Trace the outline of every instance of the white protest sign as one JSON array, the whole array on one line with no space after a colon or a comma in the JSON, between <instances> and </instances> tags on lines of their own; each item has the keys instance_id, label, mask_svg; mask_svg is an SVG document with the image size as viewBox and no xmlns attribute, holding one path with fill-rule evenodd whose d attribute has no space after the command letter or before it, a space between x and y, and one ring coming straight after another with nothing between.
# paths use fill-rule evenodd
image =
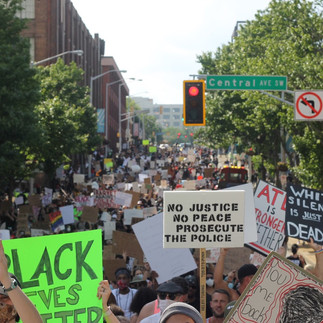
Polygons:
<instances>
[{"instance_id":1,"label":"white protest sign","mask_svg":"<svg viewBox=\"0 0 323 323\"><path fill-rule=\"evenodd\" d=\"M124 212L124 221L123 221L125 225L131 225L133 216L134 217L139 218L144 218L143 214L143 210L141 209L125 209Z\"/></svg>"},{"instance_id":2,"label":"white protest sign","mask_svg":"<svg viewBox=\"0 0 323 323\"><path fill-rule=\"evenodd\" d=\"M114 221L107 221L105 222L104 223L104 239L107 240L112 240L113 236L113 231L117 230L116 229L116 222Z\"/></svg>"},{"instance_id":3,"label":"white protest sign","mask_svg":"<svg viewBox=\"0 0 323 323\"><path fill-rule=\"evenodd\" d=\"M144 179L147 178L149 178L149 175L142 173L140 174L139 175L139 183L144 183Z\"/></svg>"},{"instance_id":4,"label":"white protest sign","mask_svg":"<svg viewBox=\"0 0 323 323\"><path fill-rule=\"evenodd\" d=\"M19 196L15 198L15 203L17 206L20 205L24 204L24 200L23 196Z\"/></svg>"},{"instance_id":5,"label":"white protest sign","mask_svg":"<svg viewBox=\"0 0 323 323\"><path fill-rule=\"evenodd\" d=\"M61 212L63 220L64 225L71 224L75 223L74 222L74 209L73 205L66 205L68 206L63 206L58 209L61 211Z\"/></svg>"},{"instance_id":6,"label":"white protest sign","mask_svg":"<svg viewBox=\"0 0 323 323\"><path fill-rule=\"evenodd\" d=\"M1 229L0 232L0 240L10 240L10 230L5 229Z\"/></svg>"},{"instance_id":7,"label":"white protest sign","mask_svg":"<svg viewBox=\"0 0 323 323\"><path fill-rule=\"evenodd\" d=\"M225 189L226 190L244 190L245 192L245 223L244 221L245 227L245 238L244 242L246 243L251 242L256 242L257 240L257 228L255 212L255 207L253 195L253 187L252 183L249 183L232 187Z\"/></svg>"},{"instance_id":8,"label":"white protest sign","mask_svg":"<svg viewBox=\"0 0 323 323\"><path fill-rule=\"evenodd\" d=\"M286 202L286 192L272 185L260 180L254 195L254 200L256 217L257 231L257 241L248 243L247 245L256 251L266 256L272 251L277 251L282 245L285 238L285 224Z\"/></svg>"},{"instance_id":9,"label":"white protest sign","mask_svg":"<svg viewBox=\"0 0 323 323\"><path fill-rule=\"evenodd\" d=\"M149 264L152 269L158 273L157 282L160 284L166 281L196 269L196 264L192 255L189 249L163 249L163 214L160 213L156 215L133 225L132 228Z\"/></svg>"},{"instance_id":10,"label":"white protest sign","mask_svg":"<svg viewBox=\"0 0 323 323\"><path fill-rule=\"evenodd\" d=\"M266 259L238 300L235 305L223 322L239 323L244 322L260 323L265 322L271 323L280 322L312 322L320 323L323 316L323 284L317 278L293 263L274 252L272 252Z\"/></svg>"},{"instance_id":11,"label":"white protest sign","mask_svg":"<svg viewBox=\"0 0 323 323\"><path fill-rule=\"evenodd\" d=\"M73 182L77 184L84 183L85 181L85 175L83 174L73 174Z\"/></svg>"},{"instance_id":12,"label":"white protest sign","mask_svg":"<svg viewBox=\"0 0 323 323\"><path fill-rule=\"evenodd\" d=\"M128 207L130 207L132 199L132 194L125 193L117 191L116 193L115 200L114 199L115 204L122 205Z\"/></svg>"},{"instance_id":13,"label":"white protest sign","mask_svg":"<svg viewBox=\"0 0 323 323\"><path fill-rule=\"evenodd\" d=\"M156 214L157 214L157 210L156 206L152 206L154 207L149 207L145 208L141 211L143 211L143 217L146 218L150 216L152 216Z\"/></svg>"},{"instance_id":14,"label":"white protest sign","mask_svg":"<svg viewBox=\"0 0 323 323\"><path fill-rule=\"evenodd\" d=\"M245 191L222 191L180 191L164 192L164 237L163 235L164 248L203 248L226 247L242 247L244 244Z\"/></svg>"}]
</instances>

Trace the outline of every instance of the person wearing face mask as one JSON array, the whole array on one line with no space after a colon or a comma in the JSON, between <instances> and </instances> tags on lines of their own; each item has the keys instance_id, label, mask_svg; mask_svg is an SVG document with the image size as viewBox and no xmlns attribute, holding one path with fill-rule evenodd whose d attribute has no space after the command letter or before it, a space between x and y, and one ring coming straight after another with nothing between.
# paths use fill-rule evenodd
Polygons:
<instances>
[{"instance_id":1,"label":"person wearing face mask","mask_svg":"<svg viewBox=\"0 0 323 323\"><path fill-rule=\"evenodd\" d=\"M17 279L13 274L9 274L8 271L7 261L3 247L1 239L0 242L0 308L0 323L13 323L20 319L25 323L41 323L43 322L39 313L36 308L29 299L24 292L20 289L20 284Z\"/></svg>"},{"instance_id":2,"label":"person wearing face mask","mask_svg":"<svg viewBox=\"0 0 323 323\"><path fill-rule=\"evenodd\" d=\"M123 268L123 267L116 270L115 275L117 283L118 288L112 290L112 293L115 298L116 303L125 313L125 317L130 318L132 314L130 311L130 305L137 290L129 287L130 279L131 281L131 276L130 272L127 268Z\"/></svg>"},{"instance_id":3,"label":"person wearing face mask","mask_svg":"<svg viewBox=\"0 0 323 323\"><path fill-rule=\"evenodd\" d=\"M206 293L210 295L211 296L216 288L214 282L213 273L211 272L207 272L206 277Z\"/></svg>"},{"instance_id":4,"label":"person wearing face mask","mask_svg":"<svg viewBox=\"0 0 323 323\"><path fill-rule=\"evenodd\" d=\"M149 316L141 320L142 321L137 320L137 322L146 323L158 323L162 313L170 304L177 302L182 302L183 300L183 289L179 285L172 281L167 281L169 282L162 283L157 289L158 308L159 306L160 311L157 313Z\"/></svg>"}]
</instances>

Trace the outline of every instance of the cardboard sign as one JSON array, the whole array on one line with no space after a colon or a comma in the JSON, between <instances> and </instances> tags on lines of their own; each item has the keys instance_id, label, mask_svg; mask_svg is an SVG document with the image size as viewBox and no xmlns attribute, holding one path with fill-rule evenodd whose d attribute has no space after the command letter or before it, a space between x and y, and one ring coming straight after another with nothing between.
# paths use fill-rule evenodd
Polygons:
<instances>
[{"instance_id":1,"label":"cardboard sign","mask_svg":"<svg viewBox=\"0 0 323 323\"><path fill-rule=\"evenodd\" d=\"M34 195L29 195L28 200L29 205L41 207L42 205L41 200L41 196L38 194Z\"/></svg>"},{"instance_id":2,"label":"cardboard sign","mask_svg":"<svg viewBox=\"0 0 323 323\"><path fill-rule=\"evenodd\" d=\"M141 264L143 261L143 253L138 241L135 235L131 233L128 233L120 231L113 231L113 253L122 255L124 251L125 252L126 252L128 256L136 258Z\"/></svg>"},{"instance_id":3,"label":"cardboard sign","mask_svg":"<svg viewBox=\"0 0 323 323\"><path fill-rule=\"evenodd\" d=\"M82 212L82 218L81 216L82 221L86 222L95 223L98 221L98 215L99 211L98 208L94 207L84 206Z\"/></svg>"},{"instance_id":4,"label":"cardboard sign","mask_svg":"<svg viewBox=\"0 0 323 323\"><path fill-rule=\"evenodd\" d=\"M8 240L3 242L5 252L9 259L9 271L15 274L22 285L24 291L37 308L45 322L55 322L59 321L69 323L77 321L82 322L102 322L102 302L96 296L98 286L102 278L102 245L101 230L89 231L59 235Z\"/></svg>"},{"instance_id":5,"label":"cardboard sign","mask_svg":"<svg viewBox=\"0 0 323 323\"><path fill-rule=\"evenodd\" d=\"M287 187L286 220L286 235L303 240L308 241L311 237L317 243L322 245L323 239L323 192L299 186L288 184Z\"/></svg>"},{"instance_id":6,"label":"cardboard sign","mask_svg":"<svg viewBox=\"0 0 323 323\"><path fill-rule=\"evenodd\" d=\"M123 267L124 269L126 266L126 262L122 259L106 259L103 261L104 273L104 277L109 280L114 281L116 280L115 273L116 270Z\"/></svg>"},{"instance_id":7,"label":"cardboard sign","mask_svg":"<svg viewBox=\"0 0 323 323\"><path fill-rule=\"evenodd\" d=\"M323 283L306 271L274 252L272 252L266 259L238 300L235 305L226 318L224 322L228 323L255 322L321 322L323 311Z\"/></svg>"},{"instance_id":8,"label":"cardboard sign","mask_svg":"<svg viewBox=\"0 0 323 323\"><path fill-rule=\"evenodd\" d=\"M257 235L258 237L257 242L251 242L245 245L266 256L272 251L277 251L282 245L285 238L285 222L286 200L286 192L272 185L260 180L254 195L254 200L257 228Z\"/></svg>"},{"instance_id":9,"label":"cardboard sign","mask_svg":"<svg viewBox=\"0 0 323 323\"><path fill-rule=\"evenodd\" d=\"M242 247L244 243L244 224L245 202L245 191L223 191L200 191L196 192L190 191L180 191L164 192L164 237L163 235L164 248L200 248L223 247Z\"/></svg>"}]
</instances>

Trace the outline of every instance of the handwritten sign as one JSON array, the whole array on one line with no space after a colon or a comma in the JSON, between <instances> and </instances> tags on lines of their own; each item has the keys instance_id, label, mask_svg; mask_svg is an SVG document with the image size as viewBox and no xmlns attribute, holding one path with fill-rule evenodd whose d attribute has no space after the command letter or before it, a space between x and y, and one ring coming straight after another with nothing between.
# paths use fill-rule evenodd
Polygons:
<instances>
[{"instance_id":1,"label":"handwritten sign","mask_svg":"<svg viewBox=\"0 0 323 323\"><path fill-rule=\"evenodd\" d=\"M276 253L272 252L266 259L253 278L236 303L234 307L224 321L225 323L258 322L321 322L323 311L323 285L317 278Z\"/></svg>"},{"instance_id":2,"label":"handwritten sign","mask_svg":"<svg viewBox=\"0 0 323 323\"><path fill-rule=\"evenodd\" d=\"M251 242L245 245L266 256L272 251L277 251L282 246L285 236L285 222L286 200L286 192L272 185L260 180L254 195L254 200L256 217L257 231L257 242Z\"/></svg>"},{"instance_id":3,"label":"handwritten sign","mask_svg":"<svg viewBox=\"0 0 323 323\"><path fill-rule=\"evenodd\" d=\"M164 192L164 248L200 248L223 247L239 247L243 246L244 238L245 191L222 191L200 191L196 192L190 191L180 191Z\"/></svg>"},{"instance_id":4,"label":"handwritten sign","mask_svg":"<svg viewBox=\"0 0 323 323\"><path fill-rule=\"evenodd\" d=\"M323 192L299 186L288 184L287 189L286 218L286 234L291 237L301 239L307 241L311 238L317 243L322 244L323 240Z\"/></svg>"},{"instance_id":5,"label":"handwritten sign","mask_svg":"<svg viewBox=\"0 0 323 323\"><path fill-rule=\"evenodd\" d=\"M102 303L96 298L97 288L102 278L102 234L100 230L64 234L64 238L60 235L53 235L3 241L5 252L9 259L9 271L14 273L22 285L24 291L37 308L41 315L44 322L89 322L102 322Z\"/></svg>"}]
</instances>

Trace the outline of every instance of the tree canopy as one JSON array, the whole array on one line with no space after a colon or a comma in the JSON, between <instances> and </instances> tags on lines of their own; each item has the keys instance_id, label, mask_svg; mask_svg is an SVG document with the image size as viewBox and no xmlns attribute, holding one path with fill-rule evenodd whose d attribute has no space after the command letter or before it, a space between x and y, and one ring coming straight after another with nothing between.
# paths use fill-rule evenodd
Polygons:
<instances>
[{"instance_id":1,"label":"tree canopy","mask_svg":"<svg viewBox=\"0 0 323 323\"><path fill-rule=\"evenodd\" d=\"M293 91L301 89L323 89L323 83L323 28L322 1L288 0L272 0L266 10L257 12L255 19L242 25L233 41L217 49L215 53L207 52L200 55L198 59L202 66L200 73L211 75L274 75L287 76L289 90ZM237 143L241 151L253 147L256 154L261 156L268 169L275 169L277 174L277 164L281 159L281 145L287 155L289 164L298 180L311 187L323 189L323 126L321 122L294 122L294 108L257 91L218 91L207 93L207 126L200 131L200 140L221 147L227 147L231 143ZM286 148L286 135L292 136L294 153ZM293 102L293 96L289 93L285 93L285 100ZM281 97L281 92L272 92L277 97Z\"/></svg>"}]
</instances>

